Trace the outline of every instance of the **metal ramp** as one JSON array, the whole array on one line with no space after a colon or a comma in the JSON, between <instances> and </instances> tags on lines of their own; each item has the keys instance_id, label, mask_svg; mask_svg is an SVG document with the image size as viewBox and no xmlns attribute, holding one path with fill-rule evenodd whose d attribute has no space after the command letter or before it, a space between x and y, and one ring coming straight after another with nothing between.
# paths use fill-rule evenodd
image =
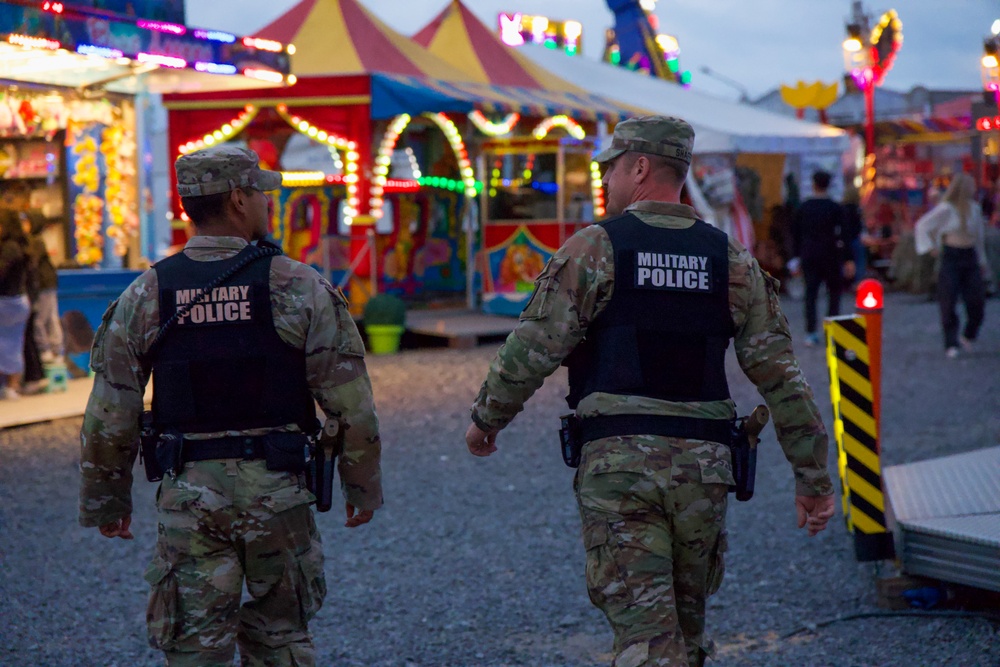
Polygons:
<instances>
[{"instance_id":1,"label":"metal ramp","mask_svg":"<svg viewBox=\"0 0 1000 667\"><path fill-rule=\"evenodd\" d=\"M496 339L505 337L517 326L518 318L485 314L477 310L461 309L430 309L426 310L408 310L406 318L406 329L416 334L446 339L449 348L473 348L485 339Z\"/></svg>"},{"instance_id":2,"label":"metal ramp","mask_svg":"<svg viewBox=\"0 0 1000 667\"><path fill-rule=\"evenodd\" d=\"M925 461L889 467L883 469L890 525L895 535L897 556L904 572L987 590L1000 591L1000 446Z\"/></svg>"}]
</instances>

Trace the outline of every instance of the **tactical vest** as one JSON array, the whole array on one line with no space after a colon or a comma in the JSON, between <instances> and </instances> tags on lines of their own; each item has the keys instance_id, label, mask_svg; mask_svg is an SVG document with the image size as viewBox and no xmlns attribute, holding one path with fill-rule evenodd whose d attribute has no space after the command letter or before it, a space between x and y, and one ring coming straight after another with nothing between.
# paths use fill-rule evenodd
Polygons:
<instances>
[{"instance_id":1,"label":"tactical vest","mask_svg":"<svg viewBox=\"0 0 1000 667\"><path fill-rule=\"evenodd\" d=\"M237 431L290 424L309 425L315 417L314 403L306 383L305 353L284 343L275 329L271 312L269 278L271 257L258 258L202 297L202 288L257 250L250 245L234 257L217 261L197 262L179 253L154 265L159 285L159 308L161 328L185 304L195 303L164 335L152 361L154 422L159 433L172 428L184 433Z\"/></svg>"},{"instance_id":2,"label":"tactical vest","mask_svg":"<svg viewBox=\"0 0 1000 667\"><path fill-rule=\"evenodd\" d=\"M566 401L574 410L582 398L594 392L641 396L676 402L725 400L730 397L725 371L725 352L734 333L728 298L728 235L699 220L687 229L670 229L647 225L632 213L601 222L613 245L615 271L613 296L605 309L589 326L586 337L566 360L569 372L570 392Z\"/></svg>"}]
</instances>

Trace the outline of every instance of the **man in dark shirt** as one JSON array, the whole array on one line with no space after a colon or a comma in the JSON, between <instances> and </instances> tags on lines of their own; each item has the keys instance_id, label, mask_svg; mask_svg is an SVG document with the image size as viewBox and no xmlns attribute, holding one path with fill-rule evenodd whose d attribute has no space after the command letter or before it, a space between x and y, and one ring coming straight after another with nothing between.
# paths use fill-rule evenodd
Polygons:
<instances>
[{"instance_id":1,"label":"man in dark shirt","mask_svg":"<svg viewBox=\"0 0 1000 667\"><path fill-rule=\"evenodd\" d=\"M828 317L839 315L840 296L846 282L853 278L854 264L851 258L846 217L842 206L828 197L831 174L819 170L812 176L814 196L801 204L795 213L792 228L795 256L799 261L805 284L806 346L817 345L820 340L817 331L817 301L820 285L825 283L828 293Z\"/></svg>"}]
</instances>

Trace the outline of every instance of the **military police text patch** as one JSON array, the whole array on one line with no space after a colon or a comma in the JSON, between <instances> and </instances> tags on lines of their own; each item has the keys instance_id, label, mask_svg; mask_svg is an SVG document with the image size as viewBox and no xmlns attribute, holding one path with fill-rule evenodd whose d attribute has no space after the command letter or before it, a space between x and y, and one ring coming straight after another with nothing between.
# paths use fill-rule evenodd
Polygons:
<instances>
[{"instance_id":1,"label":"military police text patch","mask_svg":"<svg viewBox=\"0 0 1000 667\"><path fill-rule=\"evenodd\" d=\"M247 285L215 287L208 293L203 293L202 289L185 289L175 290L175 304L177 309L188 308L187 312L177 320L177 325L196 324L211 324L241 322L248 322L252 320L251 286Z\"/></svg>"},{"instance_id":2,"label":"military police text patch","mask_svg":"<svg viewBox=\"0 0 1000 667\"><path fill-rule=\"evenodd\" d=\"M635 262L634 287L642 289L655 289L707 293L712 292L711 259L701 255L636 252Z\"/></svg>"}]
</instances>

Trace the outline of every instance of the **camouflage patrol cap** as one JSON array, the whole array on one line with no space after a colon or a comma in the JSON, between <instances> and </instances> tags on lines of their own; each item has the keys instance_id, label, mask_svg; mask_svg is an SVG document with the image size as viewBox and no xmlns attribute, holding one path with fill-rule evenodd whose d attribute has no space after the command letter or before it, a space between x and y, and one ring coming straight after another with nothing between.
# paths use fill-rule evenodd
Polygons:
<instances>
[{"instance_id":1,"label":"camouflage patrol cap","mask_svg":"<svg viewBox=\"0 0 1000 667\"><path fill-rule=\"evenodd\" d=\"M225 144L221 144L182 156L175 163L179 197L194 197L225 193L241 187L248 187L263 191L274 190L281 186L282 178L279 172L263 170L259 168L259 157L253 150Z\"/></svg>"},{"instance_id":2,"label":"camouflage patrol cap","mask_svg":"<svg viewBox=\"0 0 1000 667\"><path fill-rule=\"evenodd\" d=\"M679 118L660 116L645 116L619 122L615 128L611 146L595 156L594 160L599 163L608 162L628 151L633 151L661 156L678 160L690 166L694 139L694 130L687 122Z\"/></svg>"}]
</instances>

